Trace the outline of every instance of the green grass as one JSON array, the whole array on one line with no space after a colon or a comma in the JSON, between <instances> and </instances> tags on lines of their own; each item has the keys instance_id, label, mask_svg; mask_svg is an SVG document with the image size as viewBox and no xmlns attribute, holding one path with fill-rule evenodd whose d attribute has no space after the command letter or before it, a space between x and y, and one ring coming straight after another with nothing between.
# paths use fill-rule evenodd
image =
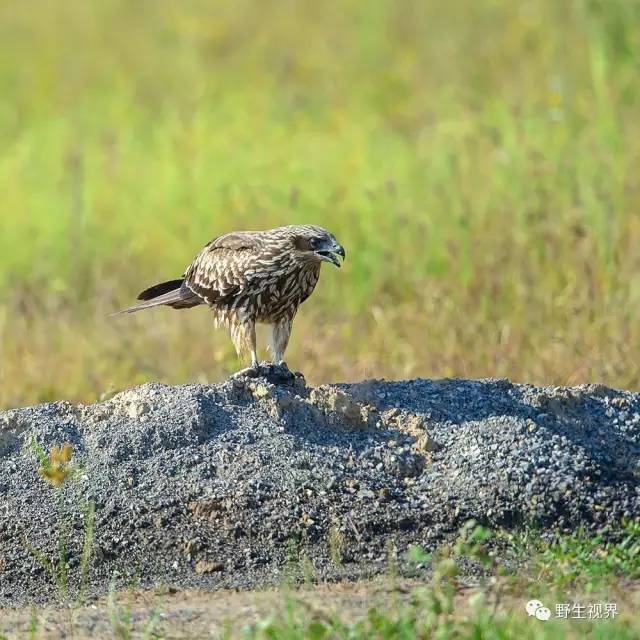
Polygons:
<instances>
[{"instance_id":1,"label":"green grass","mask_svg":"<svg viewBox=\"0 0 640 640\"><path fill-rule=\"evenodd\" d=\"M639 560L640 530L637 523L626 523L619 538L590 537L581 532L547 538L530 529L515 535L500 531L494 532L469 522L460 531L456 543L442 546L430 555L414 546L402 562L390 540L386 579L361 585L358 590L330 589L305 574L304 557L298 557L299 568L295 571L293 558L287 575L305 583L299 595L293 583L284 584L279 594L264 600L259 591L239 601L223 591L215 594L217 605L227 602L222 609L229 618L213 617L203 606L202 593L181 592L174 601L160 588L144 596L110 591L108 598L92 604L90 620L98 616L107 621L113 638L175 638L175 619L180 619L180 637L192 637L192 629L203 630L209 621L228 630L224 637L251 640L363 639L508 640L515 638L542 640L589 638L607 640L638 638L640 630L636 612L640 601ZM45 620L58 622L71 636L87 634L85 609L77 608L65 621L64 612L38 611L24 612L22 628L30 628L31 637L43 637ZM543 621L528 616L524 605L531 599L539 600L551 610L551 620ZM583 605L584 619L556 617L556 603ZM589 604L616 604L615 618L597 619L588 616ZM402 575L412 564L414 576L410 581Z\"/></svg>"},{"instance_id":2,"label":"green grass","mask_svg":"<svg viewBox=\"0 0 640 640\"><path fill-rule=\"evenodd\" d=\"M458 639L481 640L510 640L514 638L526 640L547 640L585 638L605 640L631 640L637 638L639 630L633 623L608 620L585 621L549 620L545 622L527 618L526 613L520 612L504 616L500 619L482 612L471 613L462 620L449 626L437 627L420 621L419 615L425 604L418 599L414 607L409 607L399 612L395 611L382 613L373 608L364 619L354 623L343 623L339 619L319 620L308 614L303 608L292 606L284 616L268 619L247 632L243 637L249 639L307 640L342 639L357 640L361 639L400 640L426 639L451 640Z\"/></svg>"},{"instance_id":3,"label":"green grass","mask_svg":"<svg viewBox=\"0 0 640 640\"><path fill-rule=\"evenodd\" d=\"M348 250L343 271L325 269L319 288L298 316L288 360L314 381L371 376L503 376L548 384L596 380L625 387L638 387L640 226L640 87L636 78L640 49L640 2L636 0L538 0L320 2L221 2L148 0L34 2L0 4L0 220L0 406L56 398L93 399L110 390L155 378L170 382L217 379L238 365L225 336L213 334L205 310L181 314L163 310L114 322L105 318L154 280L178 276L207 239L227 230L312 221L329 227Z\"/></svg>"},{"instance_id":4,"label":"green grass","mask_svg":"<svg viewBox=\"0 0 640 640\"><path fill-rule=\"evenodd\" d=\"M609 586L620 579L640 581L640 522L630 522L625 523L622 533L618 534L616 540L607 538L603 535L589 536L583 531L579 530L569 535L561 536L549 542L544 542L534 533L529 532L515 537L515 547L519 552L520 558L535 558L528 562L530 570L538 580L550 585L559 592L576 586L589 593Z\"/></svg>"},{"instance_id":5,"label":"green grass","mask_svg":"<svg viewBox=\"0 0 640 640\"><path fill-rule=\"evenodd\" d=\"M381 612L375 609L370 610L365 618L353 623L344 623L338 619L318 619L303 608L292 603L283 615L267 619L241 636L248 639L308 640L341 639L357 640L361 639L400 640L426 639L449 640L467 639L472 640L510 640L514 638L526 640L547 640L585 638L605 640L631 640L638 637L639 630L637 624L613 620L579 621L551 619L545 622L527 617L523 610L497 618L482 611L471 612L460 620L449 625L435 626L421 620L421 615L427 603L417 597L415 604L398 611Z\"/></svg>"},{"instance_id":6,"label":"green grass","mask_svg":"<svg viewBox=\"0 0 640 640\"><path fill-rule=\"evenodd\" d=\"M407 597L397 592L384 607L374 606L357 619L348 619L338 614L329 614L294 596L289 597L279 611L244 630L243 638L279 640L341 638L353 640L374 638L385 639L442 639L507 640L513 638L537 640L574 638L629 639L638 637L640 629L636 615L640 558L640 529L637 523L628 523L620 541L605 541L602 536L590 537L581 532L569 535L559 535L547 543L533 531L514 536L503 533L495 534L488 530L470 523L462 529L458 542L450 548L441 548L432 558L416 547L408 555L421 568L431 561L432 577L428 585L414 588ZM475 588L465 592L458 584L459 564L464 558L484 568L484 576ZM517 570L507 569L487 544L497 535L498 542L508 541L501 554L518 556ZM588 606L593 603L615 603L617 608L613 619L596 619L588 617ZM532 599L541 600L551 611L551 619L544 622L526 614L525 603ZM556 616L555 603L577 604L584 606L583 619L573 618L561 619ZM391 587L395 584L395 575L389 575Z\"/></svg>"}]
</instances>

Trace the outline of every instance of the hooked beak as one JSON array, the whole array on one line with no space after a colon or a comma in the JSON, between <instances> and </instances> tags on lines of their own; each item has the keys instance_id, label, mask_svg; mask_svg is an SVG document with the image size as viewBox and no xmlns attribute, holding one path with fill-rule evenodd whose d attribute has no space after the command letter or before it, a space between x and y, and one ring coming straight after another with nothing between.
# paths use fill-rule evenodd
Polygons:
<instances>
[{"instance_id":1,"label":"hooked beak","mask_svg":"<svg viewBox=\"0 0 640 640\"><path fill-rule=\"evenodd\" d=\"M344 261L345 257L345 251L341 244L334 242L329 243L315 252L320 258L323 261L329 262L340 268L341 264L336 255L340 255Z\"/></svg>"}]
</instances>

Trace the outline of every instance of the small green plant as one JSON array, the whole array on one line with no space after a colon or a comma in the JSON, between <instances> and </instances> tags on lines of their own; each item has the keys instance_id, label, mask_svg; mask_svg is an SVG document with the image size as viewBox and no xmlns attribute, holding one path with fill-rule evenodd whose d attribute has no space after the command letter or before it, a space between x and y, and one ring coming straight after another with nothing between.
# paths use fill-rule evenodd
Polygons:
<instances>
[{"instance_id":1,"label":"small green plant","mask_svg":"<svg viewBox=\"0 0 640 640\"><path fill-rule=\"evenodd\" d=\"M302 577L301 564L301 542L299 538L291 537L285 542L286 560L283 570L283 586L289 587L299 583Z\"/></svg>"},{"instance_id":2,"label":"small green plant","mask_svg":"<svg viewBox=\"0 0 640 640\"><path fill-rule=\"evenodd\" d=\"M51 486L56 495L58 515L57 520L57 557L54 562L40 550L35 548L25 538L25 545L29 551L48 572L57 588L59 597L62 601L67 603L71 601L69 590L69 551L68 547L70 524L70 515L66 510L63 489L78 475L79 469L72 463L73 449L71 443L64 443L61 447L53 446L48 454L36 438L31 438L31 447L40 464L38 472L41 478ZM82 504L84 519L84 535L79 565L78 588L75 601L82 603L84 601L89 569L93 551L95 519L95 504L91 501Z\"/></svg>"},{"instance_id":3,"label":"small green plant","mask_svg":"<svg viewBox=\"0 0 640 640\"><path fill-rule=\"evenodd\" d=\"M138 631L131 609L129 605L120 605L117 600L115 586L112 582L110 586L107 602L107 610L109 621L113 635L120 640L129 640L135 637L144 640L151 638L155 638L164 637L159 633L158 626L159 626L161 606L155 606L146 625L142 631Z\"/></svg>"},{"instance_id":4,"label":"small green plant","mask_svg":"<svg viewBox=\"0 0 640 640\"><path fill-rule=\"evenodd\" d=\"M38 612L36 607L31 607L31 615L29 623L29 639L33 640L36 638L39 628L39 623Z\"/></svg>"},{"instance_id":5,"label":"small green plant","mask_svg":"<svg viewBox=\"0 0 640 640\"><path fill-rule=\"evenodd\" d=\"M344 541L343 537L338 527L334 525L330 528L328 541L329 549L329 556L334 569L338 569L342 567L342 557Z\"/></svg>"},{"instance_id":6,"label":"small green plant","mask_svg":"<svg viewBox=\"0 0 640 640\"><path fill-rule=\"evenodd\" d=\"M121 640L129 640L132 636L132 617L130 608L128 606L120 607L116 601L115 594L115 587L112 583L110 587L108 599L108 613L112 631L115 637Z\"/></svg>"},{"instance_id":7,"label":"small green plant","mask_svg":"<svg viewBox=\"0 0 640 640\"><path fill-rule=\"evenodd\" d=\"M305 585L310 586L315 584L317 580L316 568L313 562L309 556L307 552L302 552L300 558L300 568L303 580Z\"/></svg>"},{"instance_id":8,"label":"small green plant","mask_svg":"<svg viewBox=\"0 0 640 640\"><path fill-rule=\"evenodd\" d=\"M62 487L65 482L73 474L73 468L70 463L73 451L71 443L66 443L61 447L52 447L48 456L35 439L32 439L34 450L40 460L41 466L38 470L40 476L56 488Z\"/></svg>"}]
</instances>

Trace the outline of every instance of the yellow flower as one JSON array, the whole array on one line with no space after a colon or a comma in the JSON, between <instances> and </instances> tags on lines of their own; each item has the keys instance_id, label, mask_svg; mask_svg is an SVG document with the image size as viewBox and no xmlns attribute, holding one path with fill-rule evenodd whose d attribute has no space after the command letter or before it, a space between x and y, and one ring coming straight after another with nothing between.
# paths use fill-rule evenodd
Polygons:
<instances>
[{"instance_id":1,"label":"yellow flower","mask_svg":"<svg viewBox=\"0 0 640 640\"><path fill-rule=\"evenodd\" d=\"M48 459L38 471L39 475L46 481L56 487L61 487L71 474L72 470L69 464L71 460L73 451L71 443L66 443L61 447L52 446Z\"/></svg>"}]
</instances>

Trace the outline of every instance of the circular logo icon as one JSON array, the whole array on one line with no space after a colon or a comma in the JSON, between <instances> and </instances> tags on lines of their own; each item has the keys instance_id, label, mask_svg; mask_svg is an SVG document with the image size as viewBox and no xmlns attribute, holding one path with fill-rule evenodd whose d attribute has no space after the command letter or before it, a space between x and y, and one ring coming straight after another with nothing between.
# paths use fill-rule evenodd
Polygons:
<instances>
[{"instance_id":1,"label":"circular logo icon","mask_svg":"<svg viewBox=\"0 0 640 640\"><path fill-rule=\"evenodd\" d=\"M525 608L529 616L535 616L537 609L544 607L543 603L538 600L531 600L525 604Z\"/></svg>"},{"instance_id":2,"label":"circular logo icon","mask_svg":"<svg viewBox=\"0 0 640 640\"><path fill-rule=\"evenodd\" d=\"M551 615L549 608L542 606L536 609L535 613L535 617L539 620L545 621L550 619Z\"/></svg>"}]
</instances>

